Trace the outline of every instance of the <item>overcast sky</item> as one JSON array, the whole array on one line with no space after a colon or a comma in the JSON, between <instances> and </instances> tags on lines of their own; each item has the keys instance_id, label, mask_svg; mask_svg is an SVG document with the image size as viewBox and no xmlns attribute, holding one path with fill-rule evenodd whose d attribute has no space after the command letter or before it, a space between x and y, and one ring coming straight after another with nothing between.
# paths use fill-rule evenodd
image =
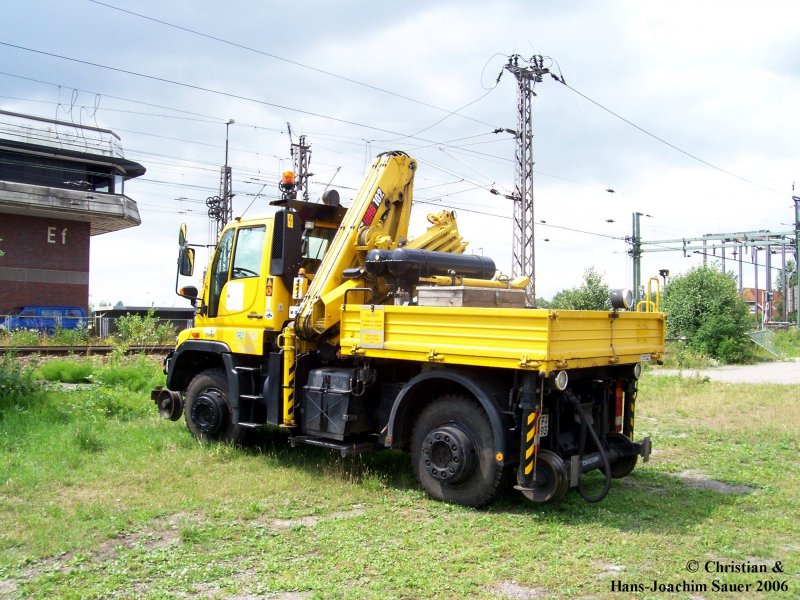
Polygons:
<instances>
[{"instance_id":1,"label":"overcast sky","mask_svg":"<svg viewBox=\"0 0 800 600\"><path fill-rule=\"evenodd\" d=\"M632 285L628 243L633 211L641 212L644 241L753 230L787 231L793 229L792 185L800 179L800 36L800 3L791 1L735 2L703 1L474 1L379 3L340 1L131 2L76 0L0 0L4 26L0 41L0 108L108 128L120 134L126 157L145 165L148 174L128 184L125 193L138 202L142 226L92 238L90 303L185 305L173 292L178 223L187 222L192 243L207 243L210 229L204 200L218 192L228 119L235 215L258 216L277 195L280 171L290 168L288 125L311 144L312 199L330 183L348 205L374 155L397 148L419 159L411 233L424 231L426 213L453 207L470 251L491 256L504 272L511 269L512 204L488 189L510 193L514 186L514 140L495 128L516 128L516 81L503 67L509 55L546 55L553 71L562 73L568 86L549 78L536 85L534 124L537 296L579 285L585 268L595 266L613 287ZM644 255L644 278L664 267L677 274L701 260L674 252ZM745 269L745 285L752 285L752 265Z\"/></svg>"}]
</instances>

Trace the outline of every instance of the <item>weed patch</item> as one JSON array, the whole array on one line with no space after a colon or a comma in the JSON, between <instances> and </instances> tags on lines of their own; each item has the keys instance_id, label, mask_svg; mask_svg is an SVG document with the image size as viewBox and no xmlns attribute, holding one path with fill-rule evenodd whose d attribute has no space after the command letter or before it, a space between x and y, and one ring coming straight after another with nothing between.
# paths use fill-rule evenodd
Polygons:
<instances>
[{"instance_id":1,"label":"weed patch","mask_svg":"<svg viewBox=\"0 0 800 600\"><path fill-rule=\"evenodd\" d=\"M33 397L40 389L31 371L23 368L12 353L5 353L0 356L0 419L6 411L14 409L23 409L29 404Z\"/></svg>"},{"instance_id":2,"label":"weed patch","mask_svg":"<svg viewBox=\"0 0 800 600\"><path fill-rule=\"evenodd\" d=\"M164 385L165 378L161 368L151 359L141 354L132 358L118 359L99 371L96 376L96 380L106 385L124 388L136 392L146 392L160 385Z\"/></svg>"},{"instance_id":3,"label":"weed patch","mask_svg":"<svg viewBox=\"0 0 800 600\"><path fill-rule=\"evenodd\" d=\"M34 372L34 376L40 379L53 382L78 383L83 383L91 381L91 376L94 370L94 366L91 363L84 361L79 362L70 360L53 360L43 364Z\"/></svg>"}]
</instances>

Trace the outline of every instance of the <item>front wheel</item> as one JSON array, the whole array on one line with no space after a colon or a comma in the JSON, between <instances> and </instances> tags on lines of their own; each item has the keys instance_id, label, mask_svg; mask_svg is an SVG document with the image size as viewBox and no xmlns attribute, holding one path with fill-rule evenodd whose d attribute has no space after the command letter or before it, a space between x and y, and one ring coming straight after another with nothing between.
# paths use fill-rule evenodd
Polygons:
<instances>
[{"instance_id":1,"label":"front wheel","mask_svg":"<svg viewBox=\"0 0 800 600\"><path fill-rule=\"evenodd\" d=\"M245 443L249 430L240 427L232 422L232 414L228 391L227 380L223 371L218 369L212 369L201 372L192 379L186 391L185 410L185 420L188 428L197 439L205 443L216 442L226 442L240 445Z\"/></svg>"},{"instance_id":2,"label":"front wheel","mask_svg":"<svg viewBox=\"0 0 800 600\"><path fill-rule=\"evenodd\" d=\"M480 406L470 398L458 395L447 395L436 400L424 408L417 420L412 433L411 448L413 469L424 490L433 498L472 507L484 506L494 500L503 481L504 469L495 459L495 443L487 416Z\"/></svg>"}]
</instances>

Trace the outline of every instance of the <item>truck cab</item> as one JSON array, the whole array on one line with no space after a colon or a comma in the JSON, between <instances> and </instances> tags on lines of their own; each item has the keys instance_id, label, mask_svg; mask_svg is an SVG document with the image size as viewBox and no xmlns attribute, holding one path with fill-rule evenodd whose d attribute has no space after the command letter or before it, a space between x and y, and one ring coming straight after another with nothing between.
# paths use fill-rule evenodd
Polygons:
<instances>
[{"instance_id":1,"label":"truck cab","mask_svg":"<svg viewBox=\"0 0 800 600\"><path fill-rule=\"evenodd\" d=\"M247 220L236 219L225 227L220 236L200 294L193 289L182 288L181 295L195 302L197 311L194 328L184 333L184 338L221 340L244 353L260 352L274 342L276 336L294 315L290 314L292 307L298 303L291 300L296 277L312 280L346 212L343 207L292 200L273 203L277 210L272 216ZM182 274L191 275L192 267L187 265ZM183 257L191 248L185 245L182 250ZM181 261L191 266L194 259Z\"/></svg>"}]
</instances>

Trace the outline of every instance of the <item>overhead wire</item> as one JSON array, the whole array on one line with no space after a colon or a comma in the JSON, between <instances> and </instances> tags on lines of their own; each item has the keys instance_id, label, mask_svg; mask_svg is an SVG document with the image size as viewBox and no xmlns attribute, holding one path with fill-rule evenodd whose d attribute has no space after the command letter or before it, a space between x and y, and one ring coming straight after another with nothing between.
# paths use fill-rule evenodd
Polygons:
<instances>
[{"instance_id":1,"label":"overhead wire","mask_svg":"<svg viewBox=\"0 0 800 600\"><path fill-rule=\"evenodd\" d=\"M690 152L685 150L661 137L653 133L586 95L564 81L563 76L560 78L554 77L557 81L576 94L597 107L644 134L680 153L700 163L726 175L746 183L774 193L786 195L786 191L781 191L768 187L720 167Z\"/></svg>"},{"instance_id":2,"label":"overhead wire","mask_svg":"<svg viewBox=\"0 0 800 600\"><path fill-rule=\"evenodd\" d=\"M96 0L89 0L90 2L140 18L196 35L227 45L248 51L328 76L332 77L405 100L444 112L449 112L447 109L364 82L289 59L248 46L166 21ZM488 123L473 118L460 115L464 118L484 125L493 126Z\"/></svg>"},{"instance_id":3,"label":"overhead wire","mask_svg":"<svg viewBox=\"0 0 800 600\"><path fill-rule=\"evenodd\" d=\"M63 59L91 65L96 67L109 69L143 77L145 77L191 88L238 98L278 107L290 110L295 110L304 114L308 114L322 118L329 118L329 119L359 126L397 134L389 130L378 128L363 124L339 119L306 111L284 107L255 99L243 97L228 93L183 83L167 79L134 72L89 62L40 51L1 42L0 44L52 56ZM698 161L727 175L734 177L752 185L755 185L774 192L783 194L783 193L761 185L716 166L672 144L639 126L604 106L562 81L563 84L575 93L583 97L588 101L596 105L600 108L606 111L646 134L676 150ZM557 176L544 173L538 173L536 174L558 178L583 185L589 185L579 182ZM475 153L499 159L502 158L483 153ZM96 114L98 106L96 101L92 117ZM407 139L415 136L415 134L405 136L400 139ZM602 234L596 234L602 237L609 237ZM169 115L156 115L159 116L169 117ZM447 116L451 115L458 111L454 111ZM166 108L169 110L176 110L178 109ZM426 130L433 126L426 127ZM153 134L142 134L145 135L155 135ZM473 103L481 98L477 98ZM102 109L105 110L114 110L112 109ZM584 234L589 232L580 232ZM615 240L620 238L611 238ZM22 78L26 79L33 79L32 78ZM212 144L204 144L210 146ZM196 142L201 144L203 142Z\"/></svg>"}]
</instances>

